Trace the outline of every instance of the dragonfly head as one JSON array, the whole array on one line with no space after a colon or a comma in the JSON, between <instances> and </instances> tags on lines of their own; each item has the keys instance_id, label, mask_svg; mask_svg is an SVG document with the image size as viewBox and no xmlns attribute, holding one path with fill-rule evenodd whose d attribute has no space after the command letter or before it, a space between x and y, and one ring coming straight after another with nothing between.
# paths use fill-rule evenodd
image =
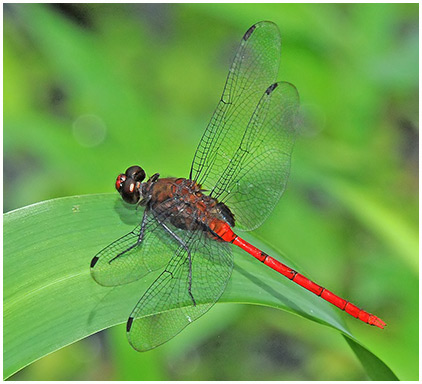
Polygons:
<instances>
[{"instance_id":1,"label":"dragonfly head","mask_svg":"<svg viewBox=\"0 0 422 384\"><path fill-rule=\"evenodd\" d=\"M124 201L131 204L135 204L139 202L142 197L141 194L141 184L145 177L145 172L141 167L137 166L132 166L127 169L125 173L118 175L116 181L115 186L117 190L121 195Z\"/></svg>"}]
</instances>

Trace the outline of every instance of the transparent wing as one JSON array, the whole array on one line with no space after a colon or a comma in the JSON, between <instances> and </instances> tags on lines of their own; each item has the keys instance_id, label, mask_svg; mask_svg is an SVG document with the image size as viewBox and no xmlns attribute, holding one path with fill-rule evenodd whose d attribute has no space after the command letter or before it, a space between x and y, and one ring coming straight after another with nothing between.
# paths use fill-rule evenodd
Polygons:
<instances>
[{"instance_id":1,"label":"transparent wing","mask_svg":"<svg viewBox=\"0 0 422 384\"><path fill-rule=\"evenodd\" d=\"M275 82L280 60L281 44L281 38L277 26L271 22L260 22L251 27L243 37L229 72L221 99L199 143L192 164L189 178L195 180L206 189L211 190L217 182L222 172L228 165L239 146L249 121L264 91Z\"/></svg>"},{"instance_id":2,"label":"transparent wing","mask_svg":"<svg viewBox=\"0 0 422 384\"><path fill-rule=\"evenodd\" d=\"M164 222L168 211L158 212L145 210L141 224L137 226L130 232L112 243L99 252L91 261L91 274L95 281L101 285L106 286L114 286L126 284L139 279L147 274L164 266L175 252L179 245L175 239L171 238L157 221L157 217Z\"/></svg>"},{"instance_id":3,"label":"transparent wing","mask_svg":"<svg viewBox=\"0 0 422 384\"><path fill-rule=\"evenodd\" d=\"M208 311L221 296L231 275L233 264L231 252L229 244L210 239L201 231L183 232L183 239L184 245L180 245L177 251L163 272L150 287L134 308L127 325L128 337L129 341L134 348L140 351L152 349L164 343L176 335L192 322ZM188 290L191 284L191 293L195 301L195 306ZM192 261L192 268L190 273L189 253Z\"/></svg>"},{"instance_id":4,"label":"transparent wing","mask_svg":"<svg viewBox=\"0 0 422 384\"><path fill-rule=\"evenodd\" d=\"M291 83L281 82L272 85L264 92L251 118L240 144L226 168L220 173L220 177L211 193L216 198L228 205L235 217L237 227L244 230L251 230L261 225L273 209L284 191L289 175L291 154L295 139L296 118L299 106L299 97L296 89Z\"/></svg>"}]
</instances>

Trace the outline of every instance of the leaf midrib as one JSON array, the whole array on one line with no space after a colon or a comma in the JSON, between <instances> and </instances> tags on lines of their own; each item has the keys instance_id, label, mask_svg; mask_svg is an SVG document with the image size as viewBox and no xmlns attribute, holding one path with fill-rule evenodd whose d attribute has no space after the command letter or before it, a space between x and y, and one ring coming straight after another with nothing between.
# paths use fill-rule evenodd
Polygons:
<instances>
[{"instance_id":1,"label":"leaf midrib","mask_svg":"<svg viewBox=\"0 0 422 384\"><path fill-rule=\"evenodd\" d=\"M49 283L44 285L40 285L34 289L30 291L23 293L19 295L21 291L17 291L16 295L9 296L5 296L4 301L4 316L6 317L9 312L13 312L13 306L15 306L25 299L31 299L31 297L44 290L50 287L72 279L86 274L86 272L79 272L79 273L67 275L61 278L53 280Z\"/></svg>"}]
</instances>

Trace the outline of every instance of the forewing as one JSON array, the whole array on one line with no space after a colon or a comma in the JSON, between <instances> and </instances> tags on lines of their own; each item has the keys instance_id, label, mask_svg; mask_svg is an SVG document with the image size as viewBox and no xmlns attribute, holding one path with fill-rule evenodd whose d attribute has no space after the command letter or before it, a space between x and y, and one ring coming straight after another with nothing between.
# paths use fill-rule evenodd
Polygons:
<instances>
[{"instance_id":1,"label":"forewing","mask_svg":"<svg viewBox=\"0 0 422 384\"><path fill-rule=\"evenodd\" d=\"M167 266L165 270L150 287L137 304L130 317L127 326L129 343L137 350L144 351L157 347L169 340L210 309L223 293L232 272L233 264L230 245L210 239L202 231L190 232L186 233L183 240L188 247L192 258L192 267L191 292L196 302L195 306L189 292L189 257L185 246L181 245Z\"/></svg>"},{"instance_id":2,"label":"forewing","mask_svg":"<svg viewBox=\"0 0 422 384\"><path fill-rule=\"evenodd\" d=\"M251 230L261 225L273 209L284 191L289 176L291 153L294 145L296 129L296 121L299 104L299 97L296 89L291 83L281 82L271 86L265 91L252 116L238 149L217 182L211 194L216 198L228 205L235 217L237 227L244 230Z\"/></svg>"},{"instance_id":3,"label":"forewing","mask_svg":"<svg viewBox=\"0 0 422 384\"><path fill-rule=\"evenodd\" d=\"M136 227L130 232L112 243L99 252L93 259L91 263L91 274L95 281L101 285L106 286L114 286L126 284L132 282L161 267L165 266L177 249L179 244L167 234L151 211L145 210L141 224ZM138 242L143 227L143 235L140 242ZM164 213L160 215L162 220L164 220Z\"/></svg>"},{"instance_id":4,"label":"forewing","mask_svg":"<svg viewBox=\"0 0 422 384\"><path fill-rule=\"evenodd\" d=\"M230 162L241 141L248 123L264 91L275 81L279 66L281 47L281 39L278 28L273 22L260 22L251 27L243 37L229 72L221 99L198 145L193 161L189 178L195 180L206 189L213 189L221 174Z\"/></svg>"}]
</instances>

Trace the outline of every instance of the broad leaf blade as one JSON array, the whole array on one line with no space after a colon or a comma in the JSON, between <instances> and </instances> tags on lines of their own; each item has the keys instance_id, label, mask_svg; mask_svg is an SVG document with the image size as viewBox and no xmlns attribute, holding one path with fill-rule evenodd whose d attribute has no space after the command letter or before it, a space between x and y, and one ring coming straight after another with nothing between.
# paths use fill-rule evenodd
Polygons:
<instances>
[{"instance_id":1,"label":"broad leaf blade","mask_svg":"<svg viewBox=\"0 0 422 384\"><path fill-rule=\"evenodd\" d=\"M92 257L103 247L132 229L140 220L139 214L129 208L115 195L105 194L72 197L52 200L29 206L4 215L4 378L8 377L20 369L43 356L100 330L126 321L130 311L159 271L137 282L114 288L107 288L97 285L90 276L89 265ZM271 270L240 250L235 249L235 266L232 277L221 301L259 304L284 309L335 328L353 340L353 336L343 327L340 314L332 306ZM370 376L394 379L395 375L388 376L384 372L392 372L370 352L360 347L371 359L371 364L365 366ZM282 262L285 258L250 236L245 237Z\"/></svg>"},{"instance_id":2,"label":"broad leaf blade","mask_svg":"<svg viewBox=\"0 0 422 384\"><path fill-rule=\"evenodd\" d=\"M358 358L362 365L365 369L371 379L378 381L394 381L399 380L389 367L385 364L376 356L352 338L344 336L345 339Z\"/></svg>"}]
</instances>

